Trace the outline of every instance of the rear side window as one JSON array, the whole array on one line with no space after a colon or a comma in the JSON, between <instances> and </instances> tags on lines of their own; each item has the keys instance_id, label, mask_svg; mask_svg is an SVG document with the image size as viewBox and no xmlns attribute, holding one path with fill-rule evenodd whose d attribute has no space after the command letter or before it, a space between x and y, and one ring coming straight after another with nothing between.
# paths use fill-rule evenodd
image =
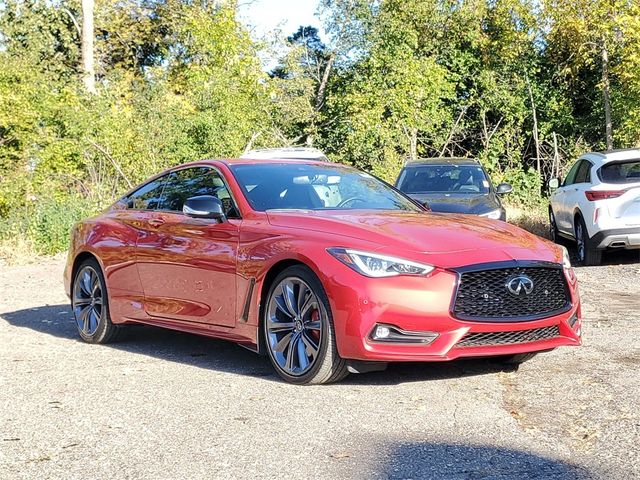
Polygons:
<instances>
[{"instance_id":1,"label":"rear side window","mask_svg":"<svg viewBox=\"0 0 640 480\"><path fill-rule=\"evenodd\" d=\"M591 181L590 177L590 173L592 165L589 161L582 160L578 168L575 178L574 183L588 183Z\"/></svg>"},{"instance_id":2,"label":"rear side window","mask_svg":"<svg viewBox=\"0 0 640 480\"><path fill-rule=\"evenodd\" d=\"M580 162L575 163L568 173L563 183L563 186L566 186L571 185L575 183L575 179L579 168L583 161L578 161Z\"/></svg>"},{"instance_id":3,"label":"rear side window","mask_svg":"<svg viewBox=\"0 0 640 480\"><path fill-rule=\"evenodd\" d=\"M163 186L166 176L164 176L146 184L134 192L124 199L128 209L145 210L154 210L158 208L162 200L162 194Z\"/></svg>"},{"instance_id":4,"label":"rear side window","mask_svg":"<svg viewBox=\"0 0 640 480\"><path fill-rule=\"evenodd\" d=\"M601 167L598 171L598 175L601 181L607 183L615 183L619 184L632 183L640 183L640 159L628 161L612 163Z\"/></svg>"}]
</instances>

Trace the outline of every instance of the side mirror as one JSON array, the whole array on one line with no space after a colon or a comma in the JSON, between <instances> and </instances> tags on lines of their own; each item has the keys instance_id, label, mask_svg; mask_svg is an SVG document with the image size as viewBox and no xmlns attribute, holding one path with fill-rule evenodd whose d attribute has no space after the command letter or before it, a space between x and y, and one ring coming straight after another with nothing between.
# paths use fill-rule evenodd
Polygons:
<instances>
[{"instance_id":1,"label":"side mirror","mask_svg":"<svg viewBox=\"0 0 640 480\"><path fill-rule=\"evenodd\" d=\"M189 198L186 200L183 206L183 213L191 217L195 218L216 219L214 220L224 221L225 219L222 202L216 197L208 195L202 195Z\"/></svg>"},{"instance_id":2,"label":"side mirror","mask_svg":"<svg viewBox=\"0 0 640 480\"><path fill-rule=\"evenodd\" d=\"M429 205L428 202L425 202L422 204L426 211L431 212L432 210Z\"/></svg>"},{"instance_id":3,"label":"side mirror","mask_svg":"<svg viewBox=\"0 0 640 480\"><path fill-rule=\"evenodd\" d=\"M554 190L558 188L560 184L560 180L557 178L553 178L548 181L548 185L551 190Z\"/></svg>"},{"instance_id":4,"label":"side mirror","mask_svg":"<svg viewBox=\"0 0 640 480\"><path fill-rule=\"evenodd\" d=\"M497 186L496 190L497 194L501 195L511 193L513 189L513 188L510 184L506 183L501 183Z\"/></svg>"}]
</instances>

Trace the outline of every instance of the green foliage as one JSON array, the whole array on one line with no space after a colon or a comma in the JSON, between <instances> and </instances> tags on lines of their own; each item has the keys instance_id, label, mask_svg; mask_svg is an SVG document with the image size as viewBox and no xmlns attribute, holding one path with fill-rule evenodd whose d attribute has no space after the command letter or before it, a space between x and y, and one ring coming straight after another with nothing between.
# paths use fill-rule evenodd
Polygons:
<instances>
[{"instance_id":1,"label":"green foliage","mask_svg":"<svg viewBox=\"0 0 640 480\"><path fill-rule=\"evenodd\" d=\"M29 240L36 248L38 253L47 254L53 254L67 249L69 245L69 233L73 225L81 219L97 212L96 206L83 197L74 195L61 198L46 197L34 199L29 203L13 211L12 215L8 218L0 220L0 242L17 237L23 237Z\"/></svg>"},{"instance_id":2,"label":"green foliage","mask_svg":"<svg viewBox=\"0 0 640 480\"><path fill-rule=\"evenodd\" d=\"M79 0L0 0L0 241L23 236L45 253L66 249L68 228L79 218L108 206L123 190L166 167L205 157L236 157L247 148L304 144L319 147L333 160L353 164L392 182L407 157L459 156L479 158L495 180L513 183L512 201L522 206L540 205L543 180L562 171L582 152L604 146L602 45L609 50L614 139L620 147L640 145L640 5L636 1L548 0L323 0L325 28L332 38L321 39L316 29L302 25L277 48L277 64L268 75L261 64L268 52L237 19L237 1L195 2L184 0L106 0L96 3L95 53L97 96L85 93L81 79L79 31L82 14ZM538 145L533 139L537 124Z\"/></svg>"},{"instance_id":3,"label":"green foliage","mask_svg":"<svg viewBox=\"0 0 640 480\"><path fill-rule=\"evenodd\" d=\"M543 197L535 192L541 192L541 178L535 170L531 169L526 170L521 168L509 168L500 175L494 178L497 184L504 182L511 184L513 189L506 200L510 204L519 206L520 208L537 206L547 201Z\"/></svg>"}]
</instances>

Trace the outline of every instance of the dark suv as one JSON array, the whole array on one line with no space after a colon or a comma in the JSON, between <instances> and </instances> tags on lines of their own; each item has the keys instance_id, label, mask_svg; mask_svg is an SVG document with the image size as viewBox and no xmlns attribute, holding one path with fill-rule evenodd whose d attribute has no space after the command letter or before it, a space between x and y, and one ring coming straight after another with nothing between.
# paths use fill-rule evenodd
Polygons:
<instances>
[{"instance_id":1,"label":"dark suv","mask_svg":"<svg viewBox=\"0 0 640 480\"><path fill-rule=\"evenodd\" d=\"M396 182L397 188L414 199L426 205L434 212L458 213L479 215L494 219L506 220L506 213L499 196L513 191L511 185L502 182L495 189L485 170L477 160L466 158L434 158L408 161L403 168Z\"/></svg>"}]
</instances>

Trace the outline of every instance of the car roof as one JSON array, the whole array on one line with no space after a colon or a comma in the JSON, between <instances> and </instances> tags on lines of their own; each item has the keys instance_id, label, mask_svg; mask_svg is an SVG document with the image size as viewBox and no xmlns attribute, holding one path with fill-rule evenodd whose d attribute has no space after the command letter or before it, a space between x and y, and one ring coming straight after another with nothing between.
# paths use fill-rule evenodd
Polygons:
<instances>
[{"instance_id":1,"label":"car roof","mask_svg":"<svg viewBox=\"0 0 640 480\"><path fill-rule=\"evenodd\" d=\"M225 158L221 159L203 159L173 167L172 169L177 169L189 166L208 165L224 164L228 166L235 165L249 165L282 164L305 164L312 165L345 166L345 165L328 161L321 161L308 159L288 158L264 159L238 158Z\"/></svg>"},{"instance_id":2,"label":"car roof","mask_svg":"<svg viewBox=\"0 0 640 480\"><path fill-rule=\"evenodd\" d=\"M326 161L327 159L326 155L319 149L307 147L288 147L284 148L275 148L251 150L242 154L240 158L249 159L259 159L263 160L284 159L288 159L317 160Z\"/></svg>"},{"instance_id":3,"label":"car roof","mask_svg":"<svg viewBox=\"0 0 640 480\"><path fill-rule=\"evenodd\" d=\"M449 157L436 157L432 158L423 158L411 160L406 160L405 166L435 165L480 165L479 161L473 158Z\"/></svg>"},{"instance_id":4,"label":"car roof","mask_svg":"<svg viewBox=\"0 0 640 480\"><path fill-rule=\"evenodd\" d=\"M612 162L640 159L640 148L629 148L627 149L621 149L597 152L589 152L581 156L580 158L585 158L590 160L594 163L599 166Z\"/></svg>"}]
</instances>

